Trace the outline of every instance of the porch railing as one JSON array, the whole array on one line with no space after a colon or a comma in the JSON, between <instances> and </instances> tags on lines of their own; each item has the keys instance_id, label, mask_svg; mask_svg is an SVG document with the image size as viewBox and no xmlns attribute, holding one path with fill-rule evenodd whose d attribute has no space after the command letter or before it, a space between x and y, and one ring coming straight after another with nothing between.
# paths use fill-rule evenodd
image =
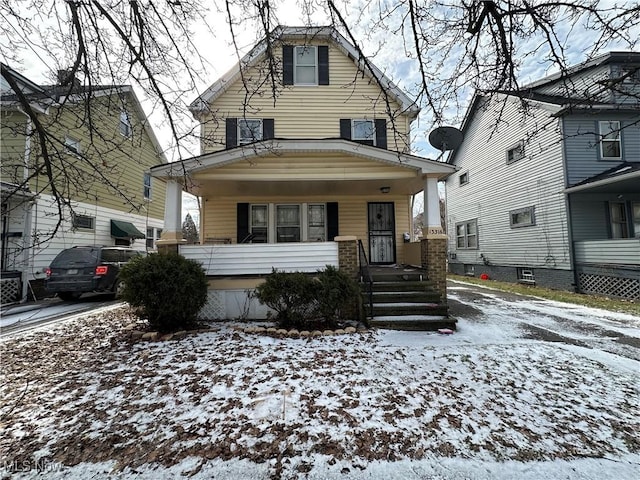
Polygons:
<instances>
[{"instance_id":1,"label":"porch railing","mask_svg":"<svg viewBox=\"0 0 640 480\"><path fill-rule=\"evenodd\" d=\"M301 243L257 244L180 245L180 254L187 258L195 260L202 264L208 276L266 275L271 273L274 268L280 271L291 272L295 271L308 272L315 272L323 269L328 265L338 267L338 244L334 242L305 242Z\"/></svg>"},{"instance_id":2,"label":"porch railing","mask_svg":"<svg viewBox=\"0 0 640 480\"><path fill-rule=\"evenodd\" d=\"M361 282L365 288L365 293L367 297L369 314L368 317L373 318L373 280L370 267L362 241L363 240L358 240L359 262L359 270Z\"/></svg>"},{"instance_id":3,"label":"porch railing","mask_svg":"<svg viewBox=\"0 0 640 480\"><path fill-rule=\"evenodd\" d=\"M640 238L633 238L631 239L618 239L598 240L578 241L574 242L576 264L591 264L610 265L631 266L640 267Z\"/></svg>"}]
</instances>

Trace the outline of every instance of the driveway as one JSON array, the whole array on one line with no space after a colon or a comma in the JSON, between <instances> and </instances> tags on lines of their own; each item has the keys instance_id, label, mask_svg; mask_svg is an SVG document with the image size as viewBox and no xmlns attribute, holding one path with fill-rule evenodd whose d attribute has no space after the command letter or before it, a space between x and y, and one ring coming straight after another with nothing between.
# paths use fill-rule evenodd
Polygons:
<instances>
[{"instance_id":1,"label":"driveway","mask_svg":"<svg viewBox=\"0 0 640 480\"><path fill-rule=\"evenodd\" d=\"M499 291L491 288L450 280L448 284L448 296L451 316L462 319L461 327L464 328L465 322L477 322L482 324L491 325L491 330L516 329L522 338L561 343L589 348L595 351L602 351L640 361L640 318L632 315L609 312L602 310Z\"/></svg>"}]
</instances>

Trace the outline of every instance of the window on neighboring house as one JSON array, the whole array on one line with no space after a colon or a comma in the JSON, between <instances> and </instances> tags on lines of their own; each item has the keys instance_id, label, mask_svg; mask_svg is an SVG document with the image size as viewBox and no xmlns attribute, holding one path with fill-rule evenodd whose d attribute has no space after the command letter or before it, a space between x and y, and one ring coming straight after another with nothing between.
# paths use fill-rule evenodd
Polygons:
<instances>
[{"instance_id":1,"label":"window on neighboring house","mask_svg":"<svg viewBox=\"0 0 640 480\"><path fill-rule=\"evenodd\" d=\"M72 225L74 229L78 229L78 228L82 229L95 230L95 217L90 217L92 216L74 214L72 218Z\"/></svg>"},{"instance_id":2,"label":"window on neighboring house","mask_svg":"<svg viewBox=\"0 0 640 480\"><path fill-rule=\"evenodd\" d=\"M625 202L611 202L609 205L610 220L611 228L611 234L612 238L629 238L629 233L626 206Z\"/></svg>"},{"instance_id":3,"label":"window on neighboring house","mask_svg":"<svg viewBox=\"0 0 640 480\"><path fill-rule=\"evenodd\" d=\"M148 227L146 230L146 248L150 250L156 249L156 242L161 238L162 230L161 228Z\"/></svg>"},{"instance_id":4,"label":"window on neighboring house","mask_svg":"<svg viewBox=\"0 0 640 480\"><path fill-rule=\"evenodd\" d=\"M268 243L268 226L269 222L268 209L268 205L251 205L250 226L250 232L252 235L251 243ZM239 243L244 239L238 239Z\"/></svg>"},{"instance_id":5,"label":"window on neighboring house","mask_svg":"<svg viewBox=\"0 0 640 480\"><path fill-rule=\"evenodd\" d=\"M150 174L151 173L144 173L143 186L144 199L149 200L151 199L152 193L152 178Z\"/></svg>"},{"instance_id":6,"label":"window on neighboring house","mask_svg":"<svg viewBox=\"0 0 640 480\"><path fill-rule=\"evenodd\" d=\"M339 123L340 131L340 138L348 139L360 143L386 149L387 147L387 126L386 119L340 119Z\"/></svg>"},{"instance_id":7,"label":"window on neighboring house","mask_svg":"<svg viewBox=\"0 0 640 480\"><path fill-rule=\"evenodd\" d=\"M263 123L262 119L238 119L237 124L237 135L238 145L252 143L263 139Z\"/></svg>"},{"instance_id":8,"label":"window on neighboring house","mask_svg":"<svg viewBox=\"0 0 640 480\"><path fill-rule=\"evenodd\" d=\"M81 153L81 142L78 140L68 136L66 137L65 138L65 148L70 152L77 155Z\"/></svg>"},{"instance_id":9,"label":"window on neighboring house","mask_svg":"<svg viewBox=\"0 0 640 480\"><path fill-rule=\"evenodd\" d=\"M122 111L120 114L120 133L124 136L128 138L132 135L132 128L130 120L129 115L126 111Z\"/></svg>"},{"instance_id":10,"label":"window on neighboring house","mask_svg":"<svg viewBox=\"0 0 640 480\"><path fill-rule=\"evenodd\" d=\"M639 238L640 238L640 202L633 202L631 206L632 207L633 223L634 233L634 237Z\"/></svg>"},{"instance_id":11,"label":"window on neighboring house","mask_svg":"<svg viewBox=\"0 0 640 480\"><path fill-rule=\"evenodd\" d=\"M457 223L456 224L457 249L478 249L477 220L477 219L468 221Z\"/></svg>"},{"instance_id":12,"label":"window on neighboring house","mask_svg":"<svg viewBox=\"0 0 640 480\"><path fill-rule=\"evenodd\" d=\"M517 267L517 276L518 282L523 283L535 284L535 277L533 269L522 267Z\"/></svg>"},{"instance_id":13,"label":"window on neighboring house","mask_svg":"<svg viewBox=\"0 0 640 480\"><path fill-rule=\"evenodd\" d=\"M459 185L461 185L461 186L466 184L469 183L469 173L467 172L465 172L459 175Z\"/></svg>"},{"instance_id":14,"label":"window on neighboring house","mask_svg":"<svg viewBox=\"0 0 640 480\"><path fill-rule=\"evenodd\" d=\"M533 226L536 224L535 219L535 207L533 206L513 210L509 212L510 224L511 228L516 228L520 227Z\"/></svg>"},{"instance_id":15,"label":"window on neighboring house","mask_svg":"<svg viewBox=\"0 0 640 480\"><path fill-rule=\"evenodd\" d=\"M329 50L327 45L319 45L315 46L305 45L283 45L282 49L283 61L283 85L329 85Z\"/></svg>"},{"instance_id":16,"label":"window on neighboring house","mask_svg":"<svg viewBox=\"0 0 640 480\"><path fill-rule=\"evenodd\" d=\"M293 242L301 242L301 226L300 205L276 205L276 243Z\"/></svg>"},{"instance_id":17,"label":"window on neighboring house","mask_svg":"<svg viewBox=\"0 0 640 480\"><path fill-rule=\"evenodd\" d=\"M521 141L507 150L507 156L506 163L511 164L516 162L524 158L524 143L525 142Z\"/></svg>"},{"instance_id":18,"label":"window on neighboring house","mask_svg":"<svg viewBox=\"0 0 640 480\"><path fill-rule=\"evenodd\" d=\"M622 157L621 139L620 132L620 121L599 121L600 149L601 158L606 159L621 159Z\"/></svg>"},{"instance_id":19,"label":"window on neighboring house","mask_svg":"<svg viewBox=\"0 0 640 480\"><path fill-rule=\"evenodd\" d=\"M307 241L326 241L326 223L325 204L308 204L307 221Z\"/></svg>"}]
</instances>

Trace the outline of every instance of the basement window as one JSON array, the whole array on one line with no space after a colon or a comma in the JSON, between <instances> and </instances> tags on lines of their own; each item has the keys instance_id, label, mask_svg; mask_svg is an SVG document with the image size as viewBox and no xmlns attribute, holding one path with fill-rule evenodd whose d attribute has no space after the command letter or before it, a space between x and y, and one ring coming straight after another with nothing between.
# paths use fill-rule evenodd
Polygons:
<instances>
[{"instance_id":1,"label":"basement window","mask_svg":"<svg viewBox=\"0 0 640 480\"><path fill-rule=\"evenodd\" d=\"M533 269L522 267L517 267L517 279L519 283L535 284L535 277Z\"/></svg>"}]
</instances>

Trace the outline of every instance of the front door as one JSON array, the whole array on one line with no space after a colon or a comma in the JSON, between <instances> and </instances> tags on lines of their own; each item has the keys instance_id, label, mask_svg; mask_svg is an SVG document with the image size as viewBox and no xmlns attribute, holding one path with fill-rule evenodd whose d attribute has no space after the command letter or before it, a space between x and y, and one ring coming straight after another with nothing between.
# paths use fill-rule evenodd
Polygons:
<instances>
[{"instance_id":1,"label":"front door","mask_svg":"<svg viewBox=\"0 0 640 480\"><path fill-rule=\"evenodd\" d=\"M395 227L394 206L394 202L368 203L368 223L369 245L369 262L372 264L392 264L396 262L395 249Z\"/></svg>"}]
</instances>

